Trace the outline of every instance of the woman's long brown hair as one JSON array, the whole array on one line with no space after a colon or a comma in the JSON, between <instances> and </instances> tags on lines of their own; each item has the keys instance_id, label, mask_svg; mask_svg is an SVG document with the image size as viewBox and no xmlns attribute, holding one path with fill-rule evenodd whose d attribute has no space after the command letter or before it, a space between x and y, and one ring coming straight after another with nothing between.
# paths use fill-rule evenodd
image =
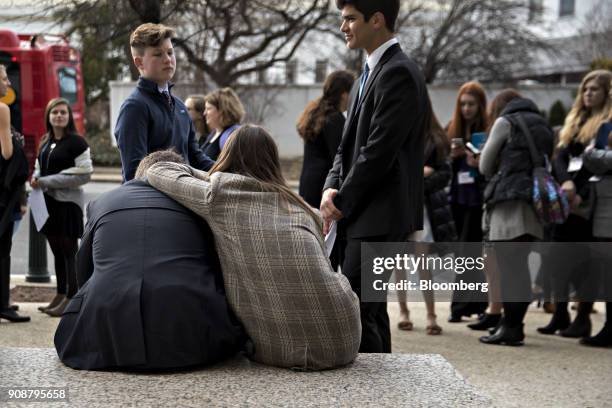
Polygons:
<instances>
[{"instance_id":1,"label":"woman's long brown hair","mask_svg":"<svg viewBox=\"0 0 612 408\"><path fill-rule=\"evenodd\" d=\"M340 70L330 74L326 79L323 90L323 95L308 104L298 120L297 125L298 134L306 141L313 141L319 136L325 124L325 120L333 113L340 112L340 104L343 93L349 93L355 80L355 76L352 72Z\"/></svg>"},{"instance_id":2,"label":"woman's long brown hair","mask_svg":"<svg viewBox=\"0 0 612 408\"><path fill-rule=\"evenodd\" d=\"M438 162L445 161L450 151L450 142L433 109L431 98L427 95L428 108L427 113L425 136L425 154L428 154L428 145L433 147L436 151L436 157ZM427 160L427 156L423 159Z\"/></svg>"},{"instance_id":3,"label":"woman's long brown hair","mask_svg":"<svg viewBox=\"0 0 612 408\"><path fill-rule=\"evenodd\" d=\"M454 112L447 131L449 139L458 138L464 139L466 132L466 124L461 113L460 99L463 94L468 94L476 98L478 106L478 113L475 121L471 129L468 130L471 132L482 132L486 131L488 124L486 110L487 100L485 90L479 82L471 81L462 85L458 92Z\"/></svg>"},{"instance_id":4,"label":"woman's long brown hair","mask_svg":"<svg viewBox=\"0 0 612 408\"><path fill-rule=\"evenodd\" d=\"M508 104L513 99L522 97L520 93L516 90L512 88L506 88L498 93L491 102L488 111L489 123L489 127L487 130L489 133L494 123L499 117Z\"/></svg>"},{"instance_id":5,"label":"woman's long brown hair","mask_svg":"<svg viewBox=\"0 0 612 408\"><path fill-rule=\"evenodd\" d=\"M209 172L210 175L219 172L235 173L253 178L258 181L264 191L277 192L286 202L293 203L301 207L314 219L316 224L320 226L320 218L306 202L289 188L282 174L277 146L271 135L263 128L253 125L244 125L232 133L224 146L216 163Z\"/></svg>"}]
</instances>

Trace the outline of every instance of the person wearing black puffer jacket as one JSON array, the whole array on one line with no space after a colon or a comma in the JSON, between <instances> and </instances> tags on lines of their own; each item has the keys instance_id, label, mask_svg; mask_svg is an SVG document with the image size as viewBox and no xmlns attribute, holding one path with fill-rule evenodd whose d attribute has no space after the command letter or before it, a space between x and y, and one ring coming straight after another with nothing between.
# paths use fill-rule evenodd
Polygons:
<instances>
[{"instance_id":1,"label":"person wearing black puffer jacket","mask_svg":"<svg viewBox=\"0 0 612 408\"><path fill-rule=\"evenodd\" d=\"M549 159L552 154L554 141L553 131L532 101L522 97L516 90L506 89L498 94L492 104L498 106L501 111L492 128L482 152L479 164L480 171L489 179L485 193L485 213L483 219L486 240L490 242L531 242L543 239L544 234L543 227L533 207L532 199L533 179L532 173L535 164L530 153L528 136L532 140L538 154ZM492 335L480 337L480 342L488 344L522 345L524 339L523 320L530 302L531 292L531 282L526 253L516 254L517 246L496 246L496 252L501 281L501 292L503 303L503 318ZM522 132L521 121L529 132Z\"/></svg>"}]
</instances>

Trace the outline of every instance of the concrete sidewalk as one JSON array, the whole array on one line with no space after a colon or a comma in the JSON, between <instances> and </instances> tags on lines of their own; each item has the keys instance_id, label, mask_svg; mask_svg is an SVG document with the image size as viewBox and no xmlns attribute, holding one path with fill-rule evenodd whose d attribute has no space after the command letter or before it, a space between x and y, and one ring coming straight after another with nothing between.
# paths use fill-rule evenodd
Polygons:
<instances>
[{"instance_id":1,"label":"concrete sidewalk","mask_svg":"<svg viewBox=\"0 0 612 408\"><path fill-rule=\"evenodd\" d=\"M484 332L475 332L466 328L464 323L450 324L445 322L449 308L448 303L437 303L437 311L443 331L442 336L429 336L425 334L425 309L422 303L411 303L411 317L415 327L412 332L398 331L397 324L399 316L397 304L389 303L389 310L391 321L394 353L415 354L440 354L476 389L492 398L494 407L608 407L612 405L612 349L599 349L580 346L577 340L537 334L535 328L547 323L550 317L539 309L529 311L526 320L526 345L522 347L492 346L481 345L477 339ZM32 322L19 324L0 322L0 347L52 347L54 332L59 320L45 315L35 310L41 303L21 303L22 311L32 317ZM601 328L604 320L603 304L596 304L599 313L592 315L594 333ZM407 393L407 389L397 389L397 393ZM410 366L404 369L410 372Z\"/></svg>"}]
</instances>

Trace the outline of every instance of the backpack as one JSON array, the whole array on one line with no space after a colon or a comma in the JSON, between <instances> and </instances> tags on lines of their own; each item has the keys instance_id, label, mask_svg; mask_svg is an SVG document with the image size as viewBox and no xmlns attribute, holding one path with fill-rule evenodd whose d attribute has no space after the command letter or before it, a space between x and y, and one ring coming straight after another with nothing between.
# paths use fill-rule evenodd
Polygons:
<instances>
[{"instance_id":1,"label":"backpack","mask_svg":"<svg viewBox=\"0 0 612 408\"><path fill-rule=\"evenodd\" d=\"M546 161L538 154L531 134L523 118L518 114L516 120L528 143L531 157L534 168L532 174L533 179L532 200L534 209L541 223L546 226L553 224L563 224L568 218L570 211L569 203L565 195L557 181L551 175L546 166Z\"/></svg>"}]
</instances>

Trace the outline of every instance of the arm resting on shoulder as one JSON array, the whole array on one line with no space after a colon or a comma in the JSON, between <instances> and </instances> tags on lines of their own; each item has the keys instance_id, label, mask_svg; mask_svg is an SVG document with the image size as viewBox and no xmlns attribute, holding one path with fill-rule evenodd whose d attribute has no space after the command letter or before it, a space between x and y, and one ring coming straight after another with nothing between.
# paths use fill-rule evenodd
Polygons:
<instances>
[{"instance_id":1,"label":"arm resting on shoulder","mask_svg":"<svg viewBox=\"0 0 612 408\"><path fill-rule=\"evenodd\" d=\"M199 215L207 214L213 198L213 191L208 174L204 172L196 170L186 165L168 162L162 162L154 164L147 172L147 181L151 185Z\"/></svg>"}]
</instances>

